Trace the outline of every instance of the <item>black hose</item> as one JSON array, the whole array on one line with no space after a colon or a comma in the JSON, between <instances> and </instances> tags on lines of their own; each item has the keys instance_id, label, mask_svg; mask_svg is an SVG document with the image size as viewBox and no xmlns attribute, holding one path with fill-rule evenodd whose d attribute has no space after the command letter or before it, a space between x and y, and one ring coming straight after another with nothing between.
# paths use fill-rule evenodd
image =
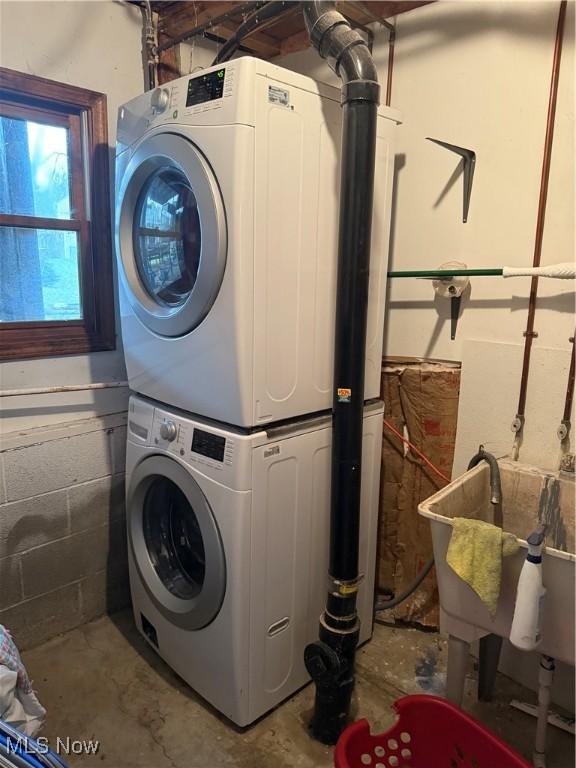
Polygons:
<instances>
[{"instance_id":1,"label":"black hose","mask_svg":"<svg viewBox=\"0 0 576 768\"><path fill-rule=\"evenodd\" d=\"M212 63L213 66L229 60L239 47L243 38L254 30L265 21L280 15L294 8L294 3L289 0L272 0L253 13L239 26L235 33L223 46Z\"/></svg>"},{"instance_id":2,"label":"black hose","mask_svg":"<svg viewBox=\"0 0 576 768\"><path fill-rule=\"evenodd\" d=\"M491 454L486 452L481 445L478 453L473 456L468 465L468 470L473 468L482 461L486 461L489 465L490 469L491 502L497 509L496 516L501 518L501 511L502 497L501 482L499 468L496 458ZM385 603L377 606L377 611L389 610L395 608L413 594L423 581L430 571L434 563L434 557L431 557L424 565L411 584L401 593ZM375 618L375 623L387 625L387 622ZM501 521L498 527L502 527Z\"/></svg>"},{"instance_id":3,"label":"black hose","mask_svg":"<svg viewBox=\"0 0 576 768\"><path fill-rule=\"evenodd\" d=\"M403 602L412 595L424 580L434 565L434 557L431 557L424 565L411 584L401 593L383 604L378 604L376 608L377 611L381 611L393 609ZM388 622L375 618L374 623L386 625Z\"/></svg>"}]
</instances>

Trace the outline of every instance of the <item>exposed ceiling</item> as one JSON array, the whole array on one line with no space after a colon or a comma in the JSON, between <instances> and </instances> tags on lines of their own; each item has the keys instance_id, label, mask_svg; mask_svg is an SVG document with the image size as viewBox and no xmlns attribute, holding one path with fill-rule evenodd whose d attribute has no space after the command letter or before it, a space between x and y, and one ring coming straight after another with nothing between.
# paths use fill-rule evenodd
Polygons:
<instances>
[{"instance_id":1,"label":"exposed ceiling","mask_svg":"<svg viewBox=\"0 0 576 768\"><path fill-rule=\"evenodd\" d=\"M242 13L242 7L247 4L242 0L238 2L213 1L152 2L152 6L159 16L159 29L160 43L166 43L223 15L237 12L233 16L212 25L203 34L222 42L231 38L246 16L246 12ZM300 3L294 2L287 12L269 21L245 37L242 42L242 49L262 58L270 59L306 49L310 44L304 25ZM337 7L353 24L363 26L372 22L385 20L433 1L429 0L396 1L392 2L371 0L364 2L357 0L352 2L336 2ZM170 71L175 69L170 51L166 51L161 60L161 66L164 70L162 80L171 79Z\"/></svg>"}]
</instances>

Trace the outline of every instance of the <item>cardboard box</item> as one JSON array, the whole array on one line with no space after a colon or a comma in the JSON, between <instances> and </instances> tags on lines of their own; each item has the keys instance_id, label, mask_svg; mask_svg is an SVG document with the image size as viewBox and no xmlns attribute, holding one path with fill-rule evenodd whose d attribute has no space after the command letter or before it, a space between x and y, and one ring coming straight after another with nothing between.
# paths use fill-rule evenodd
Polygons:
<instances>
[{"instance_id":1,"label":"cardboard box","mask_svg":"<svg viewBox=\"0 0 576 768\"><path fill-rule=\"evenodd\" d=\"M379 592L385 595L397 595L411 583L433 553L428 521L417 513L418 504L447 484L384 425L383 436L377 584ZM401 358L383 360L381 395L385 403L385 420L414 445L447 477L451 476L457 425L460 367L458 363L424 361ZM415 593L393 610L393 618L432 627L438 626L438 596L435 576L433 569Z\"/></svg>"}]
</instances>

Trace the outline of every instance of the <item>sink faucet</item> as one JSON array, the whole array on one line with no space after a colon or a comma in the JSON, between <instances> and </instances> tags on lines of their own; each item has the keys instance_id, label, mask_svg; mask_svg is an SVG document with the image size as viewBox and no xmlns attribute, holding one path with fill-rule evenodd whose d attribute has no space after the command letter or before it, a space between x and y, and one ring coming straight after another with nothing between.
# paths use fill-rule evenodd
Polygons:
<instances>
[{"instance_id":1,"label":"sink faucet","mask_svg":"<svg viewBox=\"0 0 576 768\"><path fill-rule=\"evenodd\" d=\"M494 524L500 527L503 527L502 500L502 493L500 473L498 464L496 458L491 454L485 451L483 445L480 445L477 453L473 456L468 465L468 470L472 469L482 461L486 461L490 469L490 479L491 497L490 501L493 506Z\"/></svg>"}]
</instances>

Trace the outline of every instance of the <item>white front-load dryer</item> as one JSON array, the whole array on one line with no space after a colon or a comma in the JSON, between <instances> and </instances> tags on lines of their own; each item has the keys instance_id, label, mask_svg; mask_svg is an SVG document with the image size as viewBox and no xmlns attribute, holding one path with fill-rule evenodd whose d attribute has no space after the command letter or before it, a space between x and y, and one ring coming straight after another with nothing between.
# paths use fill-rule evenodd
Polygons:
<instances>
[{"instance_id":1,"label":"white front-load dryer","mask_svg":"<svg viewBox=\"0 0 576 768\"><path fill-rule=\"evenodd\" d=\"M328 584L331 426L329 419L317 418L265 431L230 430L163 407L145 399L132 397L129 406L127 457L127 514L130 580L134 614L138 628L165 661L201 696L240 727L249 724L309 681L303 660L304 646L317 638L319 618L324 606ZM359 591L358 610L361 621L360 642L370 639L372 629L383 405L378 402L365 407L364 425L360 549L360 566L365 576Z\"/></svg>"},{"instance_id":2,"label":"white front-load dryer","mask_svg":"<svg viewBox=\"0 0 576 768\"><path fill-rule=\"evenodd\" d=\"M339 90L249 56L181 78L131 101L119 109L116 166L116 245L119 267L121 325L130 389L183 410L238 426L255 426L331 409L337 257L340 141L342 120ZM394 139L397 112L382 106L377 120L377 151L368 324L365 398L379 397Z\"/></svg>"}]
</instances>

